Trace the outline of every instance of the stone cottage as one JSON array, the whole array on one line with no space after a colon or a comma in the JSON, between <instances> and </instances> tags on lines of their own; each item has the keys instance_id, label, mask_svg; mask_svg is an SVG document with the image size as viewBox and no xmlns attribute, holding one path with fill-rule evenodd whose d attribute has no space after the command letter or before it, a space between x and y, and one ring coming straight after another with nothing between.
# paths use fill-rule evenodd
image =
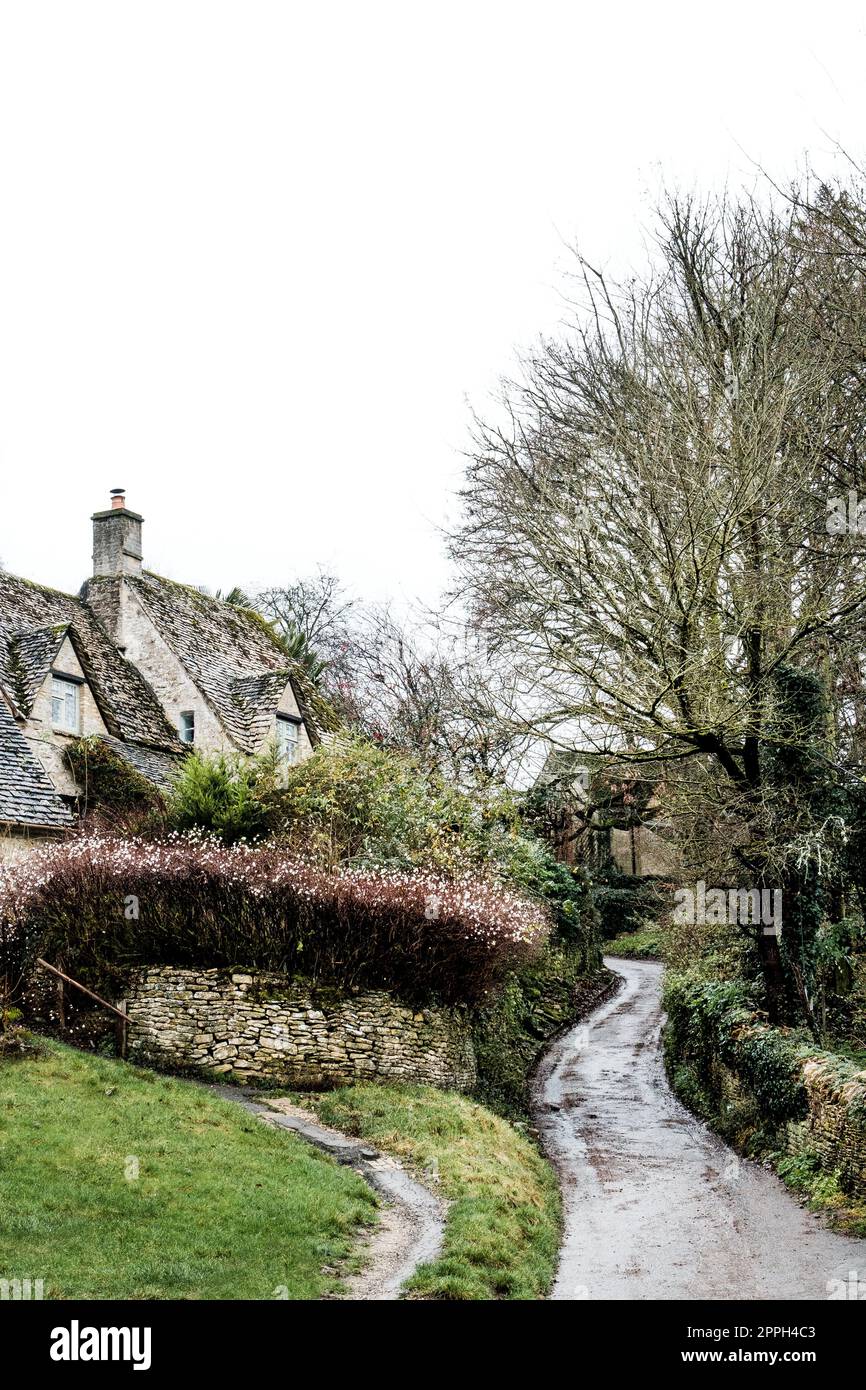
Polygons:
<instances>
[{"instance_id":1,"label":"stone cottage","mask_svg":"<svg viewBox=\"0 0 866 1390\"><path fill-rule=\"evenodd\" d=\"M63 756L71 740L90 735L109 741L115 752L156 785L165 786L188 751L257 753L275 741L287 765L307 757L319 735L312 707L314 695L261 616L147 571L143 568L142 517L126 507L124 491L115 489L108 509L93 514L93 572L76 597L0 572L0 861L15 856L46 835L54 835L75 823L81 793Z\"/></svg>"}]
</instances>

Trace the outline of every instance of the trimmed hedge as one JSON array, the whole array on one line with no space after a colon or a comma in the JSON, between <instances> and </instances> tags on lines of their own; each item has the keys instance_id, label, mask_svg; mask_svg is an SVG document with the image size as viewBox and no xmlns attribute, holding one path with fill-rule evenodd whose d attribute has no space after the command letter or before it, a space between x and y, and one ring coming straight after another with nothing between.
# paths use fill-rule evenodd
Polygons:
<instances>
[{"instance_id":1,"label":"trimmed hedge","mask_svg":"<svg viewBox=\"0 0 866 1390\"><path fill-rule=\"evenodd\" d=\"M322 870L292 856L274 844L226 846L209 838L175 836L160 842L84 836L39 850L21 864L0 872L0 975L17 976L40 953L92 987L121 992L126 970L137 964L247 966L347 987L381 987L412 1000L430 998L446 1003L479 1003L512 971L536 956L549 936L550 922L544 907L483 877L449 879L430 873L374 869Z\"/></svg>"}]
</instances>

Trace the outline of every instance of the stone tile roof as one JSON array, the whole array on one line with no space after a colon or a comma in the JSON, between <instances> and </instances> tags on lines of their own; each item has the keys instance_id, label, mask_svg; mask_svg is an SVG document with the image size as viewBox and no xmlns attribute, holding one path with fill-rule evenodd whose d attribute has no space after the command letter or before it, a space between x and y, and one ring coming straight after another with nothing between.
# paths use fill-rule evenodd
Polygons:
<instances>
[{"instance_id":1,"label":"stone tile roof","mask_svg":"<svg viewBox=\"0 0 866 1390\"><path fill-rule=\"evenodd\" d=\"M0 695L0 822L12 825L60 829L73 824L73 815L54 788L47 774L31 750L5 700Z\"/></svg>"},{"instance_id":2,"label":"stone tile roof","mask_svg":"<svg viewBox=\"0 0 866 1390\"><path fill-rule=\"evenodd\" d=\"M248 734L249 743L252 748L259 748L268 735L275 712L287 684L292 677L292 669L284 667L276 672L253 676L237 676L232 683L233 696L241 711L243 722ZM303 710L303 699L292 681L299 707Z\"/></svg>"},{"instance_id":3,"label":"stone tile roof","mask_svg":"<svg viewBox=\"0 0 866 1390\"><path fill-rule=\"evenodd\" d=\"M183 760L184 754L174 754L133 743L125 742L112 738L106 740L115 753L160 790L166 790L170 787Z\"/></svg>"},{"instance_id":4,"label":"stone tile roof","mask_svg":"<svg viewBox=\"0 0 866 1390\"><path fill-rule=\"evenodd\" d=\"M240 749L251 754L261 746L285 687L290 683L312 742L316 742L326 715L318 706L316 692L310 687L301 668L289 659L264 619L252 611L209 596L193 588L145 571L124 578L159 632L203 694L228 733Z\"/></svg>"},{"instance_id":5,"label":"stone tile roof","mask_svg":"<svg viewBox=\"0 0 866 1390\"><path fill-rule=\"evenodd\" d=\"M36 628L23 632L0 632L0 681L12 698L17 709L23 715L29 714L36 694L48 673L54 658L68 633L67 625Z\"/></svg>"},{"instance_id":6,"label":"stone tile roof","mask_svg":"<svg viewBox=\"0 0 866 1390\"><path fill-rule=\"evenodd\" d=\"M0 573L0 684L19 713L25 717L64 637L68 634L109 733L119 739L169 751L183 751L176 733L166 718L154 692L139 671L125 660L87 601L30 582L5 573Z\"/></svg>"}]
</instances>

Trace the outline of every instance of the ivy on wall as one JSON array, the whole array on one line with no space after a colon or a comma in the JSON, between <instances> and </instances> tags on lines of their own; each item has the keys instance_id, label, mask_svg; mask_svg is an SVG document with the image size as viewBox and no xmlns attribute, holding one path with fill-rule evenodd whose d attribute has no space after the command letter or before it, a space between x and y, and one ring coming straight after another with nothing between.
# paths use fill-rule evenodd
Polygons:
<instances>
[{"instance_id":1,"label":"ivy on wall","mask_svg":"<svg viewBox=\"0 0 866 1390\"><path fill-rule=\"evenodd\" d=\"M123 758L103 739L92 735L71 741L65 751L65 761L80 788L83 809L134 812L160 809L164 801L157 788L142 774Z\"/></svg>"}]
</instances>

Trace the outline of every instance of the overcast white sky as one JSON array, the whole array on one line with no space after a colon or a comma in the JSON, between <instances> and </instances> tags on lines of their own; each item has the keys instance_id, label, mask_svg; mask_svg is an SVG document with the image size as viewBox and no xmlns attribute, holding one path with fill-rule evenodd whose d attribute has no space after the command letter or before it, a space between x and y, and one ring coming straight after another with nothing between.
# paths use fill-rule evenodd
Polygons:
<instances>
[{"instance_id":1,"label":"overcast white sky","mask_svg":"<svg viewBox=\"0 0 866 1390\"><path fill-rule=\"evenodd\" d=\"M216 587L284 580L322 564L337 569L361 595L433 599L448 574L437 528L453 510L469 413L512 366L514 350L560 319L557 274L570 241L615 269L636 261L652 195L662 180L713 185L753 177L752 159L785 179L808 152L823 167L836 138L861 155L866 144L866 17L857 3L557 3L305 3L240 0L1 0L0 18L0 556L8 569L71 590L90 572L90 515L119 484L145 519L146 564L175 578Z\"/></svg>"}]
</instances>

